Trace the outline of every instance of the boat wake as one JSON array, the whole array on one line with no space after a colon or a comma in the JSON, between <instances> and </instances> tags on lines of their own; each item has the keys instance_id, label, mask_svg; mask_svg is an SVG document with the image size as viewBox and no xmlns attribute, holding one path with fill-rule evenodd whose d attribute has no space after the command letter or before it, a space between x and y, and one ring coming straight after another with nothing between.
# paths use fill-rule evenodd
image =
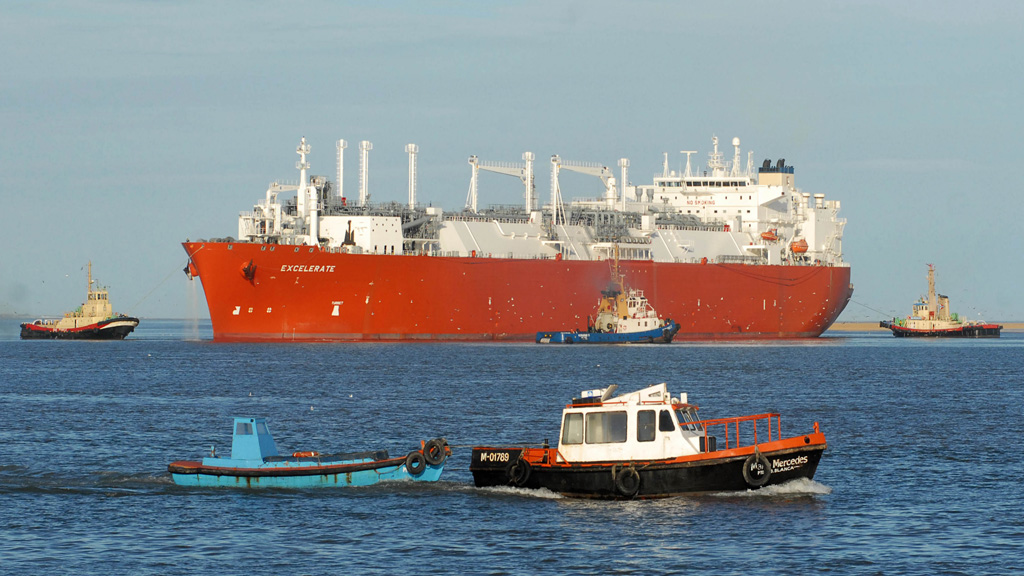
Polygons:
<instances>
[{"instance_id":1,"label":"boat wake","mask_svg":"<svg viewBox=\"0 0 1024 576\"><path fill-rule=\"evenodd\" d=\"M494 486L490 487L481 487L476 489L487 494L492 494L504 496L527 497L539 499L561 499L565 497L562 495L544 488L534 489L520 488L508 486Z\"/></svg>"},{"instance_id":2,"label":"boat wake","mask_svg":"<svg viewBox=\"0 0 1024 576\"><path fill-rule=\"evenodd\" d=\"M753 497L762 498L767 497L788 496L826 495L832 493L832 488L816 481L804 478L798 478L776 485L771 485L755 490L748 490L744 492L726 492L716 493L716 495L732 497Z\"/></svg>"}]
</instances>

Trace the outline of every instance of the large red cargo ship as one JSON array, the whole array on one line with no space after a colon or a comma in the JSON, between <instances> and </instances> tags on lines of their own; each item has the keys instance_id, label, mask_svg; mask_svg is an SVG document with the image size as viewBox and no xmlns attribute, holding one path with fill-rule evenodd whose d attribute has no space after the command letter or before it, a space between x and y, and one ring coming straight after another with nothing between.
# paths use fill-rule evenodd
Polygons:
<instances>
[{"instance_id":1,"label":"large red cargo ship","mask_svg":"<svg viewBox=\"0 0 1024 576\"><path fill-rule=\"evenodd\" d=\"M840 203L800 192L793 184L793 167L766 161L757 173L739 168L739 141L734 162L723 162L716 143L701 177L689 165L678 173L665 168L651 185L618 187L608 167L552 159L552 201L539 210L533 188L533 154L524 154L525 164L487 164L471 156L472 178L466 209L453 213L418 206L415 199L415 146L410 144L410 203L368 204L365 169L369 143L361 143L360 200L352 202L326 177L307 177L309 145L299 145L300 182L294 186L271 185L264 200L239 218L239 237L185 242L188 275L201 278L216 340L534 340L537 331L552 326L586 326L596 296L607 284L610 254L618 246L621 271L631 286L643 291L660 313L681 325L676 339L793 338L818 336L834 322L851 297L850 269L840 255L843 220L836 218ZM479 170L518 175L526 186L526 206L476 209ZM604 196L562 203L558 173L566 169L593 174L604 182ZM619 162L626 183L628 161ZM339 179L344 146L339 142ZM278 195L293 191L296 195L281 201Z\"/></svg>"}]
</instances>

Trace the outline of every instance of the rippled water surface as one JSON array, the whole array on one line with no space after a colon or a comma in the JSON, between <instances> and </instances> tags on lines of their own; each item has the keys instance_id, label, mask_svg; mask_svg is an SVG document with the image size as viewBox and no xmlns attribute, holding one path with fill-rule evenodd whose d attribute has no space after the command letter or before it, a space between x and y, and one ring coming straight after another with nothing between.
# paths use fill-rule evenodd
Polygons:
<instances>
[{"instance_id":1,"label":"rippled water surface","mask_svg":"<svg viewBox=\"0 0 1024 576\"><path fill-rule=\"evenodd\" d=\"M217 344L185 322L147 320L123 342L23 342L17 339L17 321L0 320L0 572L7 574L339 574L343 573L582 574L680 573L1005 574L1024 571L1024 499L1018 486L1022 473L1024 335L1005 332L1001 340L925 341L897 339L880 332L831 335L810 342L692 344L640 347L550 347L522 344ZM685 391L706 418L781 411L784 433L808 432L817 420L830 443L814 480L751 492L626 502L568 500L548 492L474 488L468 466L472 444L556 441L561 408L578 391L615 383L626 390L665 381L673 392ZM433 436L447 436L455 451L440 483L383 483L369 488L261 491L176 488L165 469L170 461L230 450L230 418L236 415L267 416L281 450L343 451L385 448L399 455Z\"/></svg>"}]
</instances>

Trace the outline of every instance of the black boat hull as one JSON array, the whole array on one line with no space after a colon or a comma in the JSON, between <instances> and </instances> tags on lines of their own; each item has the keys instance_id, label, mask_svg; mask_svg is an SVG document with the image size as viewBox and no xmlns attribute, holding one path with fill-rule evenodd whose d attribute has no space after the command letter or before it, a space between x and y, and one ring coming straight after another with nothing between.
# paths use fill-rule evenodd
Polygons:
<instances>
[{"instance_id":1,"label":"black boat hull","mask_svg":"<svg viewBox=\"0 0 1024 576\"><path fill-rule=\"evenodd\" d=\"M750 467L758 462L756 454L744 454L684 461L626 462L609 462L572 465L526 464L526 473L522 469L525 461L520 460L521 448L474 448L471 469L476 487L507 486L535 489L544 488L567 496L604 499L645 498L659 498L691 493L748 490L781 483L798 478L812 479L825 447L817 445L760 453L769 472L750 473ZM496 458L492 454L505 452L509 455Z\"/></svg>"}]
</instances>

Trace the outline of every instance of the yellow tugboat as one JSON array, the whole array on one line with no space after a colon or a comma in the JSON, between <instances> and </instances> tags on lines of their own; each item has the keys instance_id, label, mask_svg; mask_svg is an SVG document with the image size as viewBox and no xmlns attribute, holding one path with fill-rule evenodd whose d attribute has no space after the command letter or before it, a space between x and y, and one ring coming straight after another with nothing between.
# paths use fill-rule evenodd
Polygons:
<instances>
[{"instance_id":1,"label":"yellow tugboat","mask_svg":"<svg viewBox=\"0 0 1024 576\"><path fill-rule=\"evenodd\" d=\"M115 314L109 299L108 290L104 287L95 287L92 277L90 260L88 267L87 300L75 311L65 313L62 318L54 320L37 319L33 322L21 324L21 339L91 339L96 340L123 339L139 325L139 319L121 314Z\"/></svg>"}]
</instances>

